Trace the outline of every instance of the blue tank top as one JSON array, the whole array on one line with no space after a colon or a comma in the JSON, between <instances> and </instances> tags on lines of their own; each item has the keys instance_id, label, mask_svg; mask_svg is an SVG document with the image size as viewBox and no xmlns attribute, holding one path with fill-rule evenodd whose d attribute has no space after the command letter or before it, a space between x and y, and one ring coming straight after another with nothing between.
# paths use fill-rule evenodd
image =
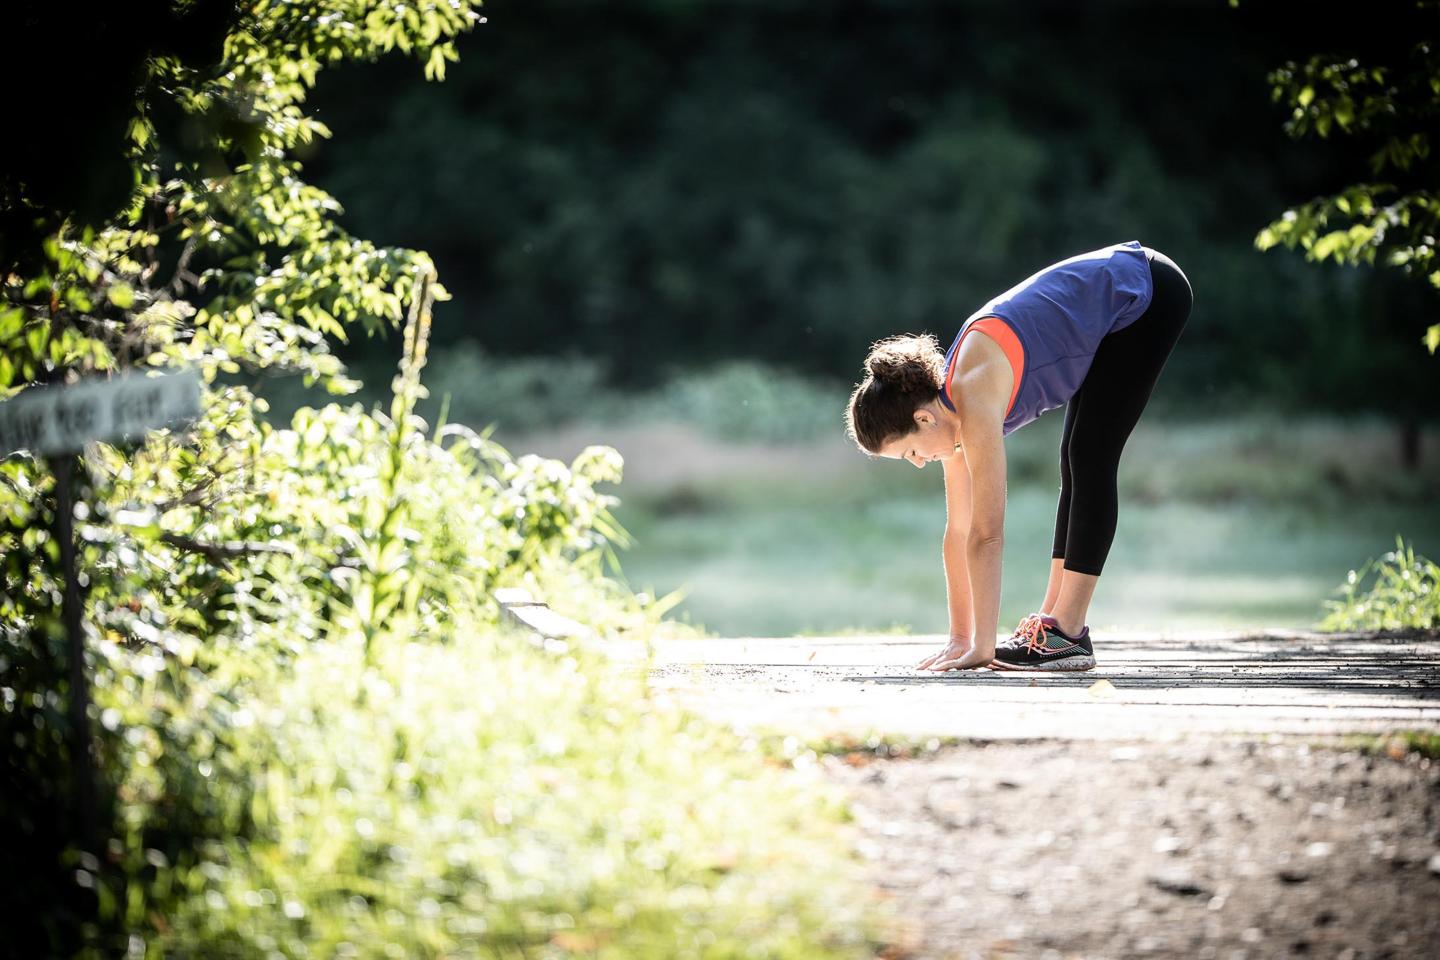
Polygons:
<instances>
[{"instance_id":1,"label":"blue tank top","mask_svg":"<svg viewBox=\"0 0 1440 960\"><path fill-rule=\"evenodd\" d=\"M966 320L945 358L946 376L939 396L948 409L955 410L949 395L949 377L961 340L970 326L985 316L999 317L1014 331L1024 351L1024 366L1002 429L1005 436L1048 411L1066 403L1082 385L1102 338L1131 324L1147 310L1153 295L1153 283L1145 250L1138 241L1129 241L1071 257L1043 269L988 302Z\"/></svg>"}]
</instances>

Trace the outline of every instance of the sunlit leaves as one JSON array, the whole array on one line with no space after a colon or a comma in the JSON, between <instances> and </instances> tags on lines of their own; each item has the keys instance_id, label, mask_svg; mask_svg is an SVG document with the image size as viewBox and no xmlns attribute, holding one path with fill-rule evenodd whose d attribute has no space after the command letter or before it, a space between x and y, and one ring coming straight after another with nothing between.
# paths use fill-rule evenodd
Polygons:
<instances>
[{"instance_id":1,"label":"sunlit leaves","mask_svg":"<svg viewBox=\"0 0 1440 960\"><path fill-rule=\"evenodd\" d=\"M25 312L22 308L15 306L0 308L0 343L6 343L23 329L25 321Z\"/></svg>"},{"instance_id":2,"label":"sunlit leaves","mask_svg":"<svg viewBox=\"0 0 1440 960\"><path fill-rule=\"evenodd\" d=\"M325 65L344 60L370 60L394 48L420 57L427 75L438 80L455 53L451 40L480 21L473 0L401 3L390 0L259 0L248 5L240 24L225 41L222 68L207 74L165 56L154 57L145 96L167 99L192 121L181 129L183 141L162 144L153 118L158 104L141 97L127 131L139 191L122 219L97 233L64 231L45 242L46 271L5 282L3 303L26 307L31 320L24 331L0 331L0 347L19 346L7 359L7 382L23 385L71 359L82 361L80 372L108 368L116 356L133 366L197 363L208 376L247 369L293 370L342 393L350 387L322 337L346 338L348 325L358 323L371 332L398 325L404 314L410 276L429 267L427 257L414 251L380 248L349 236L335 222L341 210L336 199L304 182L290 151L330 132L303 110L304 97ZM93 338L92 347L47 349L46 326Z\"/></svg>"},{"instance_id":3,"label":"sunlit leaves","mask_svg":"<svg viewBox=\"0 0 1440 960\"><path fill-rule=\"evenodd\" d=\"M1352 58L1312 57L1304 63L1289 62L1269 75L1273 98L1292 107L1285 129L1295 138L1315 134L1323 138L1335 132L1351 135L1371 135L1381 140L1381 147L1372 157L1372 172L1379 175L1387 166L1403 170L1428 156L1430 130L1440 108L1437 79L1440 75L1440 55L1428 42L1414 46L1408 63L1396 66L1371 66Z\"/></svg>"},{"instance_id":4,"label":"sunlit leaves","mask_svg":"<svg viewBox=\"0 0 1440 960\"><path fill-rule=\"evenodd\" d=\"M1256 235L1255 245L1263 251L1279 245L1304 250L1307 259L1355 265L1380 263L1399 268L1440 288L1440 263L1435 254L1440 230L1440 189L1435 188L1437 171L1432 161L1430 138L1440 120L1440 49L1428 39L1413 46L1408 61L1400 65L1368 65L1351 58L1315 56L1303 63L1289 62L1269 76L1274 99L1293 108L1285 128L1292 137L1329 136L1332 131L1376 142L1369 163L1373 176L1389 170L1404 176L1410 186L1359 183L1291 209ZM1439 346L1432 326L1423 339L1432 354Z\"/></svg>"}]
</instances>

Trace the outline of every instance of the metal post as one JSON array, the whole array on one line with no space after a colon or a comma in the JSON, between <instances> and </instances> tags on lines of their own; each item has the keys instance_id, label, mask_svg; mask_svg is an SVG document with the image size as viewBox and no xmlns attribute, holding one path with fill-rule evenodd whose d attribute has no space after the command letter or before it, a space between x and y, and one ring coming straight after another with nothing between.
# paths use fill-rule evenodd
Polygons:
<instances>
[{"instance_id":1,"label":"metal post","mask_svg":"<svg viewBox=\"0 0 1440 960\"><path fill-rule=\"evenodd\" d=\"M95 788L88 712L89 692L84 660L84 642L82 622L83 605L79 586L73 524L74 512L74 480L76 457L68 453L54 458L57 497L56 532L65 579L63 596L62 617L68 641L69 681L69 700L72 765L78 800L78 837L84 850L98 856L96 837Z\"/></svg>"}]
</instances>

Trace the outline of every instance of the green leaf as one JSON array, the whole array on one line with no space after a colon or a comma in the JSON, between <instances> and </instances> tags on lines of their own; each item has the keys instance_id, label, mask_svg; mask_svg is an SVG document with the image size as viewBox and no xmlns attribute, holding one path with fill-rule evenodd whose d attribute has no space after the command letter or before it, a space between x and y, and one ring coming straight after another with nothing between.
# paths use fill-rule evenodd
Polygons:
<instances>
[{"instance_id":1,"label":"green leaf","mask_svg":"<svg viewBox=\"0 0 1440 960\"><path fill-rule=\"evenodd\" d=\"M1440 324L1429 326L1424 338L1424 342L1429 351L1433 356L1440 348Z\"/></svg>"},{"instance_id":2,"label":"green leaf","mask_svg":"<svg viewBox=\"0 0 1440 960\"><path fill-rule=\"evenodd\" d=\"M49 324L39 324L27 331L25 338L31 354L36 358L43 357L49 337Z\"/></svg>"},{"instance_id":3,"label":"green leaf","mask_svg":"<svg viewBox=\"0 0 1440 960\"><path fill-rule=\"evenodd\" d=\"M431 49L424 68L424 74L427 80L438 81L443 81L445 77L445 51L443 47L438 46Z\"/></svg>"},{"instance_id":4,"label":"green leaf","mask_svg":"<svg viewBox=\"0 0 1440 960\"><path fill-rule=\"evenodd\" d=\"M1354 120L1354 108L1352 99L1347 96L1342 96L1336 102L1334 109L1335 122L1347 133Z\"/></svg>"},{"instance_id":5,"label":"green leaf","mask_svg":"<svg viewBox=\"0 0 1440 960\"><path fill-rule=\"evenodd\" d=\"M124 282L115 282L107 290L107 297L112 304L122 310L129 310L134 304L134 292L130 285Z\"/></svg>"},{"instance_id":6,"label":"green leaf","mask_svg":"<svg viewBox=\"0 0 1440 960\"><path fill-rule=\"evenodd\" d=\"M0 342L6 341L17 335L23 327L24 321L24 310L19 307L13 307L8 309L0 310Z\"/></svg>"},{"instance_id":7,"label":"green leaf","mask_svg":"<svg viewBox=\"0 0 1440 960\"><path fill-rule=\"evenodd\" d=\"M79 313L89 313L93 307L93 303L87 293L78 287L70 287L65 289L64 300L66 304Z\"/></svg>"},{"instance_id":8,"label":"green leaf","mask_svg":"<svg viewBox=\"0 0 1440 960\"><path fill-rule=\"evenodd\" d=\"M1334 231L1319 238L1314 244L1310 252L1311 259L1322 261L1334 254L1338 260L1349 243L1350 239L1347 233L1343 231Z\"/></svg>"}]
</instances>

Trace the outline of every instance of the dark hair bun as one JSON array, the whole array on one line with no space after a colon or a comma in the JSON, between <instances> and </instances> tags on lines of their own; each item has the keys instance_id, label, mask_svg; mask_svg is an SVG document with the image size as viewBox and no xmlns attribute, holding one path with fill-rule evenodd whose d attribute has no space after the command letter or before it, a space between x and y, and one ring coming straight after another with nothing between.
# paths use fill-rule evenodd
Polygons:
<instances>
[{"instance_id":1,"label":"dark hair bun","mask_svg":"<svg viewBox=\"0 0 1440 960\"><path fill-rule=\"evenodd\" d=\"M873 379L906 394L934 394L939 388L943 360L937 341L929 334L890 337L874 344L865 362L865 368Z\"/></svg>"}]
</instances>

